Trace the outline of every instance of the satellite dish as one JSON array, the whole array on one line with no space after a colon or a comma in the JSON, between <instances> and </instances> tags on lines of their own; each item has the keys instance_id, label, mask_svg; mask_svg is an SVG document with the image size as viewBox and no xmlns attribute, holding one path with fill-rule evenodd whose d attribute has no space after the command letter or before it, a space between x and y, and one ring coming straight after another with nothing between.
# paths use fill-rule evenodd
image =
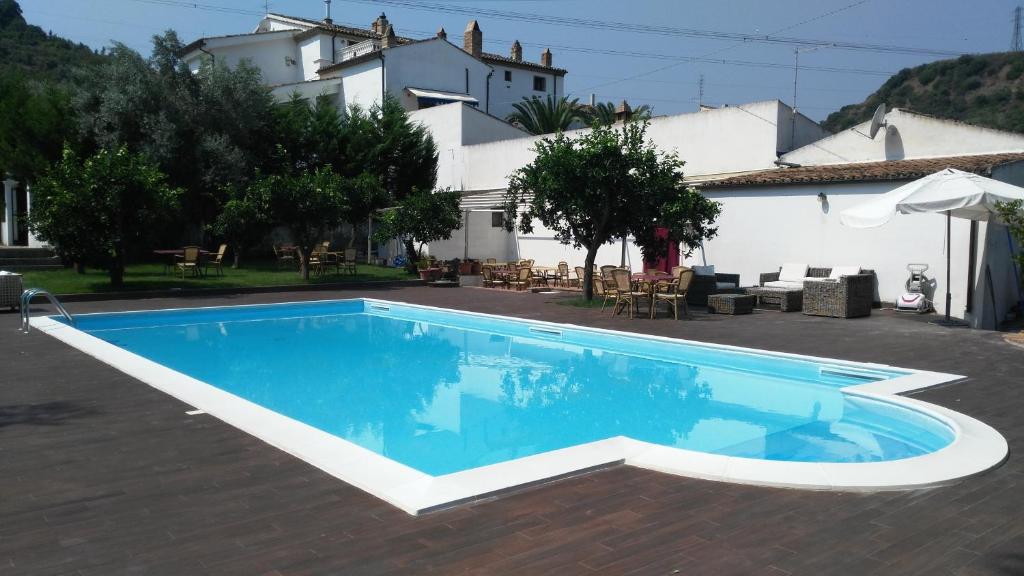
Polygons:
<instances>
[{"instance_id":1,"label":"satellite dish","mask_svg":"<svg viewBox=\"0 0 1024 576\"><path fill-rule=\"evenodd\" d=\"M881 103L876 109L872 118L869 131L869 137L873 140L879 130L883 126L889 127L885 121L886 107L885 103Z\"/></svg>"}]
</instances>

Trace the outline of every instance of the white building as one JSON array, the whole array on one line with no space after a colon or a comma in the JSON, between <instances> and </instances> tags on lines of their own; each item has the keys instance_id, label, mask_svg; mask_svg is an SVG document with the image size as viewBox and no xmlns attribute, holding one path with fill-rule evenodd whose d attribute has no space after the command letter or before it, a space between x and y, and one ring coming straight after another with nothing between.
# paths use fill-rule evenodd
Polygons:
<instances>
[{"instance_id":1,"label":"white building","mask_svg":"<svg viewBox=\"0 0 1024 576\"><path fill-rule=\"evenodd\" d=\"M816 123L777 100L772 100L670 116L655 117L650 122L646 135L662 150L676 152L685 163L684 170L689 178L704 179L774 168L779 155L830 135ZM439 162L438 185L464 191L463 207L468 224L450 240L431 244L431 253L443 258L495 258L499 259L532 258L541 263L553 263L564 259L571 266L584 265L585 252L554 242L551 232L536 224L534 234L505 233L500 215L495 211L505 193L509 175L535 158L534 146L541 137L529 135L519 138L505 138L445 151L443 147ZM622 257L621 245L603 247L598 255L598 264L618 264ZM636 268L642 266L639 248L628 242L626 258ZM586 133L585 129L568 133L569 135Z\"/></svg>"},{"instance_id":2,"label":"white building","mask_svg":"<svg viewBox=\"0 0 1024 576\"><path fill-rule=\"evenodd\" d=\"M269 13L252 33L202 38L187 45L183 51L183 59L194 72L207 60L216 60L234 66L244 59L258 67L278 98L285 99L296 91L305 97L333 95L341 108L356 104L366 108L381 100L385 92L395 97L410 111L460 101L502 119L514 110L512 105L526 98L564 95L563 83L566 70L553 67L551 50L543 50L537 63L524 60L520 43L514 42L507 57L482 51L483 34L476 20L470 22L464 32L461 47L449 42L442 27L435 37L419 40L397 36L394 27L383 14L366 29L337 25L329 18L320 21Z\"/></svg>"},{"instance_id":3,"label":"white building","mask_svg":"<svg viewBox=\"0 0 1024 576\"><path fill-rule=\"evenodd\" d=\"M718 236L705 244L704 257L722 272L740 273L744 285L756 284L760 273L775 271L784 262L801 262L813 266L853 265L876 271L879 301L892 303L905 291L908 263L928 263L936 310L943 314L946 269L945 218L937 214L900 215L881 228L853 229L840 225L839 213L908 182L951 166L1024 187L1024 136L894 109L885 116L886 128L870 139L868 122L782 155L783 167L723 178L701 184L706 195L723 204ZM974 327L994 328L1017 301L1017 286L1013 276L1006 228L996 223L975 223L953 218L951 242L951 316L967 319Z\"/></svg>"}]
</instances>

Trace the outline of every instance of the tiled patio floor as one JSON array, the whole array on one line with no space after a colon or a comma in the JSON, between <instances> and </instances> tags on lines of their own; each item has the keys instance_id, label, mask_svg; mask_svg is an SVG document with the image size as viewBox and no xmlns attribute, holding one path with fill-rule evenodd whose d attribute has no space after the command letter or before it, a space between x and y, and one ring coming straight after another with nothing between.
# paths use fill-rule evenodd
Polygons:
<instances>
[{"instance_id":1,"label":"tiled patio floor","mask_svg":"<svg viewBox=\"0 0 1024 576\"><path fill-rule=\"evenodd\" d=\"M310 574L809 574L1024 574L1024 465L1015 452L1024 446L1024 351L1004 343L998 334L941 328L881 311L870 318L845 321L771 312L734 317L695 312L693 321L633 320L547 302L553 297L475 289L408 288L392 290L306 293L69 304L75 312L367 296L770 349L958 373L968 380L916 395L978 418L1002 431L1011 445L1011 457L1001 468L951 487L895 493L845 494L759 488L687 479L626 467L612 468L489 501L414 518L209 416L186 416L187 406L41 333L18 334L16 313L0 316L0 574L156 575L240 574L249 575Z\"/></svg>"}]
</instances>

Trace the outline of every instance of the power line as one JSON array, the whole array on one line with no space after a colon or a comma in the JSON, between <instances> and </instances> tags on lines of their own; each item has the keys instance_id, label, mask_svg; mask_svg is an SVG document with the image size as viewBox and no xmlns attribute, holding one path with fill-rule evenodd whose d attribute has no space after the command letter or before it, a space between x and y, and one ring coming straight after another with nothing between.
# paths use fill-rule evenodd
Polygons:
<instances>
[{"instance_id":1,"label":"power line","mask_svg":"<svg viewBox=\"0 0 1024 576\"><path fill-rule=\"evenodd\" d=\"M916 47L788 37L683 28L650 24L639 24L533 13L515 12L476 7L464 7L407 0L346 0L355 3L392 6L415 10L468 15L477 17L486 16L490 18L561 26L669 36L677 36L716 40L807 46L819 46L845 50L939 56L959 56L959 52ZM825 17L828 13L819 16Z\"/></svg>"},{"instance_id":2,"label":"power line","mask_svg":"<svg viewBox=\"0 0 1024 576\"><path fill-rule=\"evenodd\" d=\"M254 10L249 10L213 4L183 0L131 0L136 2L157 5L188 8L204 11L222 13L261 16L265 15L264 11Z\"/></svg>"}]
</instances>

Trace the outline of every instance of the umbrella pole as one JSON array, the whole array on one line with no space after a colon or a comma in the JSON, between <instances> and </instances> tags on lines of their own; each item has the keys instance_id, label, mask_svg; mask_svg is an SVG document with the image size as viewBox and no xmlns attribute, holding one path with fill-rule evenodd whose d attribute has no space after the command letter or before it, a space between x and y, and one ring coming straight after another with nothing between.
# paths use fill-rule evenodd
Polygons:
<instances>
[{"instance_id":1,"label":"umbrella pole","mask_svg":"<svg viewBox=\"0 0 1024 576\"><path fill-rule=\"evenodd\" d=\"M946 280L945 314L945 323L950 324L951 293L951 211L947 211L946 234L946 247L947 257Z\"/></svg>"}]
</instances>

